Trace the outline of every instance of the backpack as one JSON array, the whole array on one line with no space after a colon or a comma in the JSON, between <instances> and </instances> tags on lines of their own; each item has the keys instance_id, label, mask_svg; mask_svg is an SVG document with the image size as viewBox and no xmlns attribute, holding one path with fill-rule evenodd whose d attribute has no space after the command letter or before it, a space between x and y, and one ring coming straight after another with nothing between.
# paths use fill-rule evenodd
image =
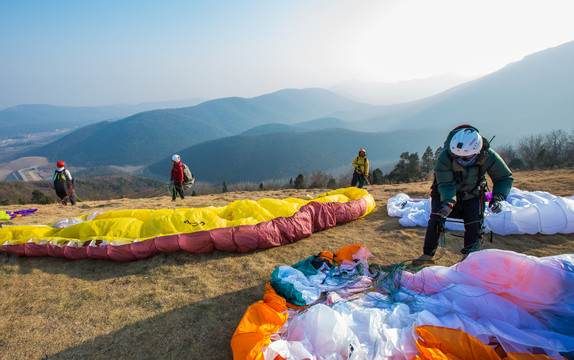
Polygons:
<instances>
[{"instance_id":1,"label":"backpack","mask_svg":"<svg viewBox=\"0 0 574 360\"><path fill-rule=\"evenodd\" d=\"M57 195L60 198L68 196L68 192L69 188L68 181L65 174L65 170L61 171L60 171L55 170L53 178L54 188Z\"/></svg>"},{"instance_id":2,"label":"backpack","mask_svg":"<svg viewBox=\"0 0 574 360\"><path fill-rule=\"evenodd\" d=\"M182 167L184 176L184 180L182 184L183 190L191 188L194 184L195 179L189 168L186 164L182 163Z\"/></svg>"}]
</instances>

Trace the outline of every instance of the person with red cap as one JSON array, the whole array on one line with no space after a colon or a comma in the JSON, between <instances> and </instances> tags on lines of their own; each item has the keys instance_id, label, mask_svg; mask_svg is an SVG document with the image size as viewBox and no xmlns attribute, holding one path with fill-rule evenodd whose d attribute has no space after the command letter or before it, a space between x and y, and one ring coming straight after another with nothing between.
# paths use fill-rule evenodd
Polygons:
<instances>
[{"instance_id":1,"label":"person with red cap","mask_svg":"<svg viewBox=\"0 0 574 360\"><path fill-rule=\"evenodd\" d=\"M57 168L54 173L53 178L55 192L60 199L63 205L67 205L67 200L70 199L71 205L76 205L76 198L74 192L74 180L69 170L65 168L65 163L62 161L57 161Z\"/></svg>"}]
</instances>

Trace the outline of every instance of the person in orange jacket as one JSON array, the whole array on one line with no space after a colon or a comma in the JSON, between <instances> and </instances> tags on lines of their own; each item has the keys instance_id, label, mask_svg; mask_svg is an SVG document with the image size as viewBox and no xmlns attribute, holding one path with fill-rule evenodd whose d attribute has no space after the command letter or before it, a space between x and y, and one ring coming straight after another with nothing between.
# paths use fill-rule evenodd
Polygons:
<instances>
[{"instance_id":1,"label":"person in orange jacket","mask_svg":"<svg viewBox=\"0 0 574 360\"><path fill-rule=\"evenodd\" d=\"M358 183L358 188L362 188L370 182L368 182L369 166L369 162L367 158L365 149L361 148L358 153L358 156L353 160L352 164L354 168L353 177L351 182L351 186L356 186Z\"/></svg>"}]
</instances>

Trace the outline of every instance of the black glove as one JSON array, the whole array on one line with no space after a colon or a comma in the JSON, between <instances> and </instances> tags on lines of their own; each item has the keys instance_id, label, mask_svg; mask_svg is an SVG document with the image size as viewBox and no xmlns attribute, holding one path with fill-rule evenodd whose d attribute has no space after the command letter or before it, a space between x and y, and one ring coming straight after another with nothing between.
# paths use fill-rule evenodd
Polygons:
<instances>
[{"instance_id":1,"label":"black glove","mask_svg":"<svg viewBox=\"0 0 574 360\"><path fill-rule=\"evenodd\" d=\"M493 213L500 213L502 209L501 201L503 200L495 196L490 200L489 205L490 208Z\"/></svg>"},{"instance_id":2,"label":"black glove","mask_svg":"<svg viewBox=\"0 0 574 360\"><path fill-rule=\"evenodd\" d=\"M449 216L452 211L453 204L446 202L442 204L437 213L444 219L445 219Z\"/></svg>"}]
</instances>

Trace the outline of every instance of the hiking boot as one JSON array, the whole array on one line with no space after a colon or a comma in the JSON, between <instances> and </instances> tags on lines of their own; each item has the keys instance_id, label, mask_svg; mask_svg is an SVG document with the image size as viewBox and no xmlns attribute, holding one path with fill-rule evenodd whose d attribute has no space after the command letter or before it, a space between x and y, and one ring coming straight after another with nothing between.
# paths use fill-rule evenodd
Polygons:
<instances>
[{"instance_id":1,"label":"hiking boot","mask_svg":"<svg viewBox=\"0 0 574 360\"><path fill-rule=\"evenodd\" d=\"M434 265L435 263L433 259L433 256L424 254L423 255L416 259L412 261L411 267L418 267Z\"/></svg>"}]
</instances>

